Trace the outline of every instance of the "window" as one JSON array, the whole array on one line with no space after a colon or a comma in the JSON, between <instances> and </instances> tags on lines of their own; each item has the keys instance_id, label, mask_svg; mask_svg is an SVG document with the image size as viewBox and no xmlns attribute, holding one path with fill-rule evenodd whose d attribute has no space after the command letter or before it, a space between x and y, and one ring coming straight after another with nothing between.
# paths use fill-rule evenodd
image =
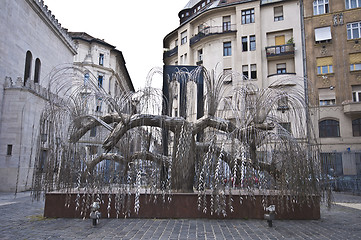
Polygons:
<instances>
[{"instance_id":1,"label":"window","mask_svg":"<svg viewBox=\"0 0 361 240\"><path fill-rule=\"evenodd\" d=\"M39 58L37 58L35 62L35 68L34 79L34 83L39 83L40 77L41 62Z\"/></svg>"},{"instance_id":2,"label":"window","mask_svg":"<svg viewBox=\"0 0 361 240\"><path fill-rule=\"evenodd\" d=\"M243 80L248 80L249 76L249 72L248 65L243 65L242 68Z\"/></svg>"},{"instance_id":3,"label":"window","mask_svg":"<svg viewBox=\"0 0 361 240\"><path fill-rule=\"evenodd\" d=\"M99 65L103 66L104 64L104 54L99 54Z\"/></svg>"},{"instance_id":4,"label":"window","mask_svg":"<svg viewBox=\"0 0 361 240\"><path fill-rule=\"evenodd\" d=\"M274 20L275 22L284 20L283 13L283 6L278 6L280 7L274 7Z\"/></svg>"},{"instance_id":5,"label":"window","mask_svg":"<svg viewBox=\"0 0 361 240\"><path fill-rule=\"evenodd\" d=\"M287 72L286 69L286 63L281 63L276 65L277 70L277 74L285 74Z\"/></svg>"},{"instance_id":6,"label":"window","mask_svg":"<svg viewBox=\"0 0 361 240\"><path fill-rule=\"evenodd\" d=\"M7 145L7 154L5 155L10 156L12 155L12 151L13 145Z\"/></svg>"},{"instance_id":7,"label":"window","mask_svg":"<svg viewBox=\"0 0 361 240\"><path fill-rule=\"evenodd\" d=\"M96 135L96 129L97 131L96 127L93 127L90 131L90 137L95 137Z\"/></svg>"},{"instance_id":8,"label":"window","mask_svg":"<svg viewBox=\"0 0 361 240\"><path fill-rule=\"evenodd\" d=\"M223 32L231 31L231 18L230 16L227 16L223 17Z\"/></svg>"},{"instance_id":9,"label":"window","mask_svg":"<svg viewBox=\"0 0 361 240\"><path fill-rule=\"evenodd\" d=\"M248 37L246 36L247 37L242 37L242 51L248 51Z\"/></svg>"},{"instance_id":10,"label":"window","mask_svg":"<svg viewBox=\"0 0 361 240\"><path fill-rule=\"evenodd\" d=\"M203 49L199 49L201 50L198 50L198 60L199 62L203 61Z\"/></svg>"},{"instance_id":11,"label":"window","mask_svg":"<svg viewBox=\"0 0 361 240\"><path fill-rule=\"evenodd\" d=\"M340 134L339 121L335 120L324 120L319 122L319 137L321 138L340 137Z\"/></svg>"},{"instance_id":12,"label":"window","mask_svg":"<svg viewBox=\"0 0 361 240\"><path fill-rule=\"evenodd\" d=\"M226 56L231 56L232 54L231 46L231 42L224 42L223 47L223 55Z\"/></svg>"},{"instance_id":13,"label":"window","mask_svg":"<svg viewBox=\"0 0 361 240\"><path fill-rule=\"evenodd\" d=\"M183 45L187 43L187 31L185 31L181 33L181 45Z\"/></svg>"},{"instance_id":14,"label":"window","mask_svg":"<svg viewBox=\"0 0 361 240\"><path fill-rule=\"evenodd\" d=\"M332 40L331 27L324 27L320 28L315 28L315 39L316 43L321 43L330 42Z\"/></svg>"},{"instance_id":15,"label":"window","mask_svg":"<svg viewBox=\"0 0 361 240\"><path fill-rule=\"evenodd\" d=\"M251 37L250 35L250 51L255 51L256 49L256 38L253 34Z\"/></svg>"},{"instance_id":16,"label":"window","mask_svg":"<svg viewBox=\"0 0 361 240\"><path fill-rule=\"evenodd\" d=\"M278 134L284 135L286 134L290 134L291 132L291 123L289 122L282 122L284 123L279 123L278 130Z\"/></svg>"},{"instance_id":17,"label":"window","mask_svg":"<svg viewBox=\"0 0 361 240\"><path fill-rule=\"evenodd\" d=\"M249 10L244 10L241 12L242 16L242 24L246 24L253 23L255 22L254 9L247 9Z\"/></svg>"},{"instance_id":18,"label":"window","mask_svg":"<svg viewBox=\"0 0 361 240\"><path fill-rule=\"evenodd\" d=\"M351 64L350 67L350 71L360 71L361 69L361 63L353 63L355 64Z\"/></svg>"},{"instance_id":19,"label":"window","mask_svg":"<svg viewBox=\"0 0 361 240\"><path fill-rule=\"evenodd\" d=\"M103 77L104 79L103 75L98 75L98 87L102 88L103 86Z\"/></svg>"},{"instance_id":20,"label":"window","mask_svg":"<svg viewBox=\"0 0 361 240\"><path fill-rule=\"evenodd\" d=\"M329 0L315 0L313 3L313 9L314 9L313 11L314 15L325 14L325 13L329 13Z\"/></svg>"},{"instance_id":21,"label":"window","mask_svg":"<svg viewBox=\"0 0 361 240\"><path fill-rule=\"evenodd\" d=\"M329 88L324 88L322 89L318 89L319 97L319 104L320 106L324 106L335 105L336 103L335 91L334 91Z\"/></svg>"},{"instance_id":22,"label":"window","mask_svg":"<svg viewBox=\"0 0 361 240\"><path fill-rule=\"evenodd\" d=\"M360 137L361 135L361 118L357 119L356 119L352 121L352 126L353 136L356 137Z\"/></svg>"},{"instance_id":23,"label":"window","mask_svg":"<svg viewBox=\"0 0 361 240\"><path fill-rule=\"evenodd\" d=\"M346 9L349 9L361 7L361 0L346 0L345 3Z\"/></svg>"},{"instance_id":24,"label":"window","mask_svg":"<svg viewBox=\"0 0 361 240\"><path fill-rule=\"evenodd\" d=\"M278 105L277 110L282 111L283 114L286 110L290 109L289 108L288 103L288 96L281 96L279 100L278 101Z\"/></svg>"},{"instance_id":25,"label":"window","mask_svg":"<svg viewBox=\"0 0 361 240\"><path fill-rule=\"evenodd\" d=\"M361 69L361 53L353 53L355 54L350 54L350 71L360 71Z\"/></svg>"},{"instance_id":26,"label":"window","mask_svg":"<svg viewBox=\"0 0 361 240\"><path fill-rule=\"evenodd\" d=\"M87 85L89 81L89 77L90 77L89 73L85 73L84 76L84 85Z\"/></svg>"},{"instance_id":27,"label":"window","mask_svg":"<svg viewBox=\"0 0 361 240\"><path fill-rule=\"evenodd\" d=\"M24 86L28 80L29 80L31 72L32 57L32 53L29 51L27 51L26 56L25 63L24 80Z\"/></svg>"},{"instance_id":28,"label":"window","mask_svg":"<svg viewBox=\"0 0 361 240\"><path fill-rule=\"evenodd\" d=\"M356 39L361 38L361 22L353 22L355 23L351 23L347 24L347 39Z\"/></svg>"},{"instance_id":29,"label":"window","mask_svg":"<svg viewBox=\"0 0 361 240\"><path fill-rule=\"evenodd\" d=\"M257 71L256 64L251 64L251 79L257 79Z\"/></svg>"},{"instance_id":30,"label":"window","mask_svg":"<svg viewBox=\"0 0 361 240\"><path fill-rule=\"evenodd\" d=\"M45 168L46 160L47 162L48 151L43 149L42 149L40 154L39 165L38 167L41 172L43 172Z\"/></svg>"},{"instance_id":31,"label":"window","mask_svg":"<svg viewBox=\"0 0 361 240\"><path fill-rule=\"evenodd\" d=\"M353 102L361 102L361 85L354 85L356 86L352 86L352 94Z\"/></svg>"},{"instance_id":32,"label":"window","mask_svg":"<svg viewBox=\"0 0 361 240\"><path fill-rule=\"evenodd\" d=\"M227 85L228 84L232 84L232 69L230 68L226 68L228 69L224 69L223 71L224 81L223 79L223 84Z\"/></svg>"},{"instance_id":33,"label":"window","mask_svg":"<svg viewBox=\"0 0 361 240\"><path fill-rule=\"evenodd\" d=\"M320 75L333 73L333 58L331 57L324 57L322 58L318 58L316 59L317 69L317 74Z\"/></svg>"},{"instance_id":34,"label":"window","mask_svg":"<svg viewBox=\"0 0 361 240\"><path fill-rule=\"evenodd\" d=\"M97 98L96 103L96 112L101 112L102 110L102 98Z\"/></svg>"}]
</instances>

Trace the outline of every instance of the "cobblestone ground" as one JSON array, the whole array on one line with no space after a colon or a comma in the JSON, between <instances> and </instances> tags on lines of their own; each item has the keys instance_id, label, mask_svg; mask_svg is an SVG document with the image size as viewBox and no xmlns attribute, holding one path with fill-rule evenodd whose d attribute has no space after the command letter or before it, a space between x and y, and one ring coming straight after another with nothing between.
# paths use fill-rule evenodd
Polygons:
<instances>
[{"instance_id":1,"label":"cobblestone ground","mask_svg":"<svg viewBox=\"0 0 361 240\"><path fill-rule=\"evenodd\" d=\"M266 221L262 220L196 220L184 219L180 220L132 219L100 219L100 223L94 228L90 220L72 219L44 219L42 215L44 202L31 202L29 193L20 193L15 199L13 194L0 193L0 239L120 239L228 239L327 239L361 239L361 196L355 196L344 194L334 193L334 201L343 205L335 204L329 212L323 205L321 211L321 220L295 221L273 221L273 227L269 228Z\"/></svg>"}]
</instances>

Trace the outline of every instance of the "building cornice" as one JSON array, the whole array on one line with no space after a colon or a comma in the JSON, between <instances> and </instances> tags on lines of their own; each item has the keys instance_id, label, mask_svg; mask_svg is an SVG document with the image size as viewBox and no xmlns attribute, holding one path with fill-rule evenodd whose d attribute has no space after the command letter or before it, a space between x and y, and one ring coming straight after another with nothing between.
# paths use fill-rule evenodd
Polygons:
<instances>
[{"instance_id":1,"label":"building cornice","mask_svg":"<svg viewBox=\"0 0 361 240\"><path fill-rule=\"evenodd\" d=\"M61 25L45 4L43 0L25 0L39 16L49 27L56 35L69 49L73 54L77 53L76 47L72 39L68 34L66 29L62 28Z\"/></svg>"},{"instance_id":2,"label":"building cornice","mask_svg":"<svg viewBox=\"0 0 361 240\"><path fill-rule=\"evenodd\" d=\"M237 5L246 3L251 2L260 1L258 0L239 0L239 1L228 3L222 3L221 5L213 6L214 7L204 9L204 10L199 12L199 13L193 15L183 22L174 30L166 35L163 40L163 47L167 38L168 38L174 34L177 33L178 30L185 25L203 15L211 11L215 11L221 9L227 8L228 7L232 7ZM184 10L183 8L182 12Z\"/></svg>"}]
</instances>

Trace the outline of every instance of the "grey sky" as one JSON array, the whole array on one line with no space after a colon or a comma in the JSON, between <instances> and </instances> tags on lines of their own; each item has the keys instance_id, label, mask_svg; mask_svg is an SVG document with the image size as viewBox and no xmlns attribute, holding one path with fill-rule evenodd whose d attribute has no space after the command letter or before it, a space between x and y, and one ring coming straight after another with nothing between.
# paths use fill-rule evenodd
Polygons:
<instances>
[{"instance_id":1,"label":"grey sky","mask_svg":"<svg viewBox=\"0 0 361 240\"><path fill-rule=\"evenodd\" d=\"M123 53L126 63L129 72L136 90L144 86L148 72L154 67L162 67L163 45L163 38L170 32L179 26L178 12L187 4L188 0L129 0L131 1L122 0L44 0L45 3L62 25L72 31L86 32L94 37L103 39L107 42L115 46ZM162 78L158 76L154 79L158 87Z\"/></svg>"}]
</instances>

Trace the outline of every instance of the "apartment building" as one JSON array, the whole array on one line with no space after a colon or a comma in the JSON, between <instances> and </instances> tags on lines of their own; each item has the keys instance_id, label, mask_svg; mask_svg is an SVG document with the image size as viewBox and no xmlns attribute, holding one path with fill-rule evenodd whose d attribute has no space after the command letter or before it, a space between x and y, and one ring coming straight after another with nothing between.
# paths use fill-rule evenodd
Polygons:
<instances>
[{"instance_id":1,"label":"apartment building","mask_svg":"<svg viewBox=\"0 0 361 240\"><path fill-rule=\"evenodd\" d=\"M232 101L232 91L242 85L250 83L261 89L267 88L273 85L281 84L285 88L298 88L299 92L303 92L303 78L304 74L303 65L301 23L301 14L299 1L290 0L286 1L278 0L255 0L245 1L227 0L221 1L205 0L189 1L184 8L179 12L180 24L177 28L164 37L164 48L168 50L164 52L164 65L169 66L179 66L179 68L190 66L204 66L208 71L215 70L215 75L230 72L239 74L232 74L224 83L230 91L223 92L228 101ZM278 115L285 114L287 102L280 103ZM291 132L293 127L290 121L283 123ZM231 120L233 115L229 114L222 115ZM171 100L175 101L180 103L180 99ZM195 120L193 113L191 120ZM173 107L178 105L174 102Z\"/></svg>"},{"instance_id":2,"label":"apartment building","mask_svg":"<svg viewBox=\"0 0 361 240\"><path fill-rule=\"evenodd\" d=\"M321 149L324 169L328 174L338 176L361 176L361 41L361 1L355 0L316 0L314 1L304 1L304 14L307 60L307 74L309 82L309 94L312 107L313 123Z\"/></svg>"}]
</instances>

